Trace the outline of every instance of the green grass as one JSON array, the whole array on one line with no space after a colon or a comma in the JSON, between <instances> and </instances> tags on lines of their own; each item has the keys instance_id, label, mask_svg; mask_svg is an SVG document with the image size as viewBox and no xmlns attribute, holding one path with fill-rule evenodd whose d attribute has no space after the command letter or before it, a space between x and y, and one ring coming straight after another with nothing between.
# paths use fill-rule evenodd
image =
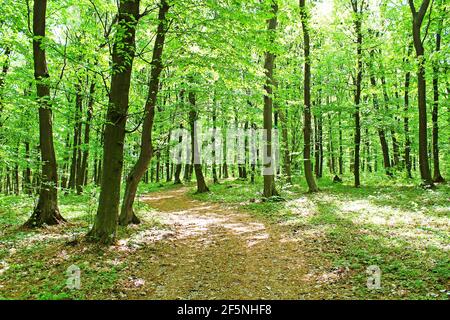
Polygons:
<instances>
[{"instance_id":1,"label":"green grass","mask_svg":"<svg viewBox=\"0 0 450 320\"><path fill-rule=\"evenodd\" d=\"M380 299L448 299L450 268L449 250L450 246L449 222L450 218L450 186L442 185L431 191L418 187L419 182L374 175L365 177L361 188L352 188L352 176L344 176L344 184L333 184L330 177L324 177L318 181L321 192L310 195L303 179L294 179L293 185L277 183L283 201L261 201L262 182L259 178L255 184L240 180L227 180L215 185L209 183L210 193L195 194L195 182L187 185L192 188L190 195L196 199L236 206L269 223L282 225L286 232L305 241L311 254L311 270L319 272L341 269L346 270L345 276L333 283L325 284L321 290L336 291L336 297ZM36 199L24 196L0 196L0 261L7 261L9 269L0 275L0 282L7 279L15 285L6 289L14 291L0 293L0 299L14 298L33 299L71 299L104 298L112 293L118 285L118 273L128 267L125 262L105 267L106 261L114 260L115 253L93 245L87 252L66 246L65 242L73 237L80 238L87 232L94 219L98 194L98 189L88 188L84 195L78 196L74 194L60 195L59 204L62 215L70 221L68 225L35 231L19 229L31 213ZM83 274L82 290L71 291L65 288L65 270L71 264L78 264ZM371 265L378 265L382 271L382 289L374 291L366 288L366 268ZM138 194L168 190L179 187L170 183L140 185ZM162 227L156 220L135 228L119 228L119 238L127 238L133 233L151 227ZM144 203L137 200L135 208L142 214L152 210ZM55 258L63 251L71 252L68 258Z\"/></svg>"},{"instance_id":2,"label":"green grass","mask_svg":"<svg viewBox=\"0 0 450 320\"><path fill-rule=\"evenodd\" d=\"M251 201L261 199L261 183L253 185L241 180L227 181L219 185L210 185L211 193L192 196L202 200L223 202L236 205L271 222L288 223L293 232L304 238L307 231L311 231L313 250L329 261L335 269L348 269L348 275L335 284L331 285L329 290L338 288L345 297L344 291L351 291L350 296L359 298L380 299L392 298L399 299L447 299L450 288L450 261L449 257L450 239L450 186L441 184L432 190L425 190L419 187L418 181L410 181L403 179L387 179L383 176L374 176L364 179L365 184L360 188L351 187L352 177L344 177L344 184L333 184L330 177L319 179L318 183L321 190L318 194L308 194L304 181L294 181L294 185L281 189L281 196L286 200L282 202L271 202ZM367 276L366 268L371 265L378 265L382 272L382 285L380 290L369 290L366 285ZM298 199L302 200L299 206L292 206ZM312 232L317 230L323 239L317 240L317 233Z\"/></svg>"}]
</instances>

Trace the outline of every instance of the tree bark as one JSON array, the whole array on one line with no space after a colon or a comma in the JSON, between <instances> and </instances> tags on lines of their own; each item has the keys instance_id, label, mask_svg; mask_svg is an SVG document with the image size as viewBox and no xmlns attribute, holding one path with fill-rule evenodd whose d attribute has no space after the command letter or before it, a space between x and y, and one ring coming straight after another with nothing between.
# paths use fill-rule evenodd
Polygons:
<instances>
[{"instance_id":1,"label":"tree bark","mask_svg":"<svg viewBox=\"0 0 450 320\"><path fill-rule=\"evenodd\" d=\"M107 113L107 120L104 133L103 162L102 169L101 188L97 213L93 227L88 234L88 238L94 241L106 244L114 242L116 234L119 209L121 180L123 164L123 154L126 122L129 103L129 94L132 66L135 53L135 32L139 17L139 8L140 0L124 0L120 2L117 25L118 29L115 37L112 55L112 73L109 103Z\"/></svg>"},{"instance_id":2,"label":"tree bark","mask_svg":"<svg viewBox=\"0 0 450 320\"><path fill-rule=\"evenodd\" d=\"M42 41L45 36L46 14L47 0L35 0L33 10L33 51L34 69L39 105L39 137L42 165L41 182L38 202L30 218L25 224L26 227L38 227L45 224L50 225L54 225L66 221L61 215L58 207L57 186L58 182L57 171L57 166L53 140L52 112L50 101L50 88L48 83L49 73L48 73L45 50L42 46Z\"/></svg>"}]
</instances>

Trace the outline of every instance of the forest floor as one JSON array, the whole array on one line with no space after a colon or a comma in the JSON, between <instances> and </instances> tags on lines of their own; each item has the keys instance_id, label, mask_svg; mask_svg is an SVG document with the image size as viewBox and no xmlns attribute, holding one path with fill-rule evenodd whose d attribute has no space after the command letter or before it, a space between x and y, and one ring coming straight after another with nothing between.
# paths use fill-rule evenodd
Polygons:
<instances>
[{"instance_id":1,"label":"forest floor","mask_svg":"<svg viewBox=\"0 0 450 320\"><path fill-rule=\"evenodd\" d=\"M93 191L83 196L61 196L60 210L71 222L62 226L48 227L36 231L19 228L32 208L32 202L22 197L0 197L0 298L45 299L448 299L450 287L449 255L450 243L450 189L448 185L439 186L436 190L425 190L409 185L377 185L354 189L349 186L321 183L321 192L317 194L303 193L304 186L285 186L281 192L285 202L262 202L257 194L259 186L236 180L229 180L217 185L211 185L209 194L195 194L193 186L174 186L170 184L155 184L143 189L137 207L143 224L119 229L118 240L114 246L104 247L86 243L83 236L92 222L96 200ZM72 263L81 269L81 288L71 290L66 287L67 269ZM381 270L381 289L367 289L367 268L376 264Z\"/></svg>"}]
</instances>

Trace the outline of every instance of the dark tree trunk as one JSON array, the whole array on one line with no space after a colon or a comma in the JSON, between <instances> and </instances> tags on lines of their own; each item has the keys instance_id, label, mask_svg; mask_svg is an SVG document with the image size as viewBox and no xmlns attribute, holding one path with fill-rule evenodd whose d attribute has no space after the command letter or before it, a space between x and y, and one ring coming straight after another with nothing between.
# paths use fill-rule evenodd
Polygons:
<instances>
[{"instance_id":1,"label":"dark tree trunk","mask_svg":"<svg viewBox=\"0 0 450 320\"><path fill-rule=\"evenodd\" d=\"M378 121L377 126L377 130L380 141L383 158L383 163L385 170L386 174L390 176L392 175L391 169L391 165L389 153L389 148L385 133L383 121ZM378 97L375 91L372 95L372 99L375 111L378 116L380 114ZM373 88L375 90L377 85L376 80L374 74L374 70L372 70L370 77L370 81ZM373 51L371 51L371 57L373 62Z\"/></svg>"},{"instance_id":2,"label":"dark tree trunk","mask_svg":"<svg viewBox=\"0 0 450 320\"><path fill-rule=\"evenodd\" d=\"M126 181L126 186L120 216L120 224L123 225L139 222L133 211L133 207L138 185L147 169L153 153L152 146L152 132L155 110L159 88L160 75L163 68L162 60L162 56L165 40L165 36L167 31L166 20L166 15L170 7L165 0L161 0L158 17L158 22L157 33L153 53L151 65L151 74L147 101L145 106L144 121L142 129L141 141L139 158L128 175ZM159 168L158 166L157 177L159 178ZM158 165L160 162L158 151Z\"/></svg>"},{"instance_id":3,"label":"dark tree trunk","mask_svg":"<svg viewBox=\"0 0 450 320\"><path fill-rule=\"evenodd\" d=\"M196 121L198 118L198 113L196 109L196 101L194 92L190 91L189 94L189 98L190 108L189 117L191 129L191 136L193 155L193 167L195 172L197 185L197 193L210 192L207 186L203 175L201 161L200 156L199 143L197 134Z\"/></svg>"},{"instance_id":4,"label":"dark tree trunk","mask_svg":"<svg viewBox=\"0 0 450 320\"><path fill-rule=\"evenodd\" d=\"M264 172L263 171L264 178L264 186L263 197L268 198L279 195L275 187L274 174L275 167L272 152L272 127L273 99L272 95L274 82L273 77L273 73L275 56L274 52L266 51L265 56L264 71L265 69L266 82L264 86L265 93L264 98L264 105L263 120L265 133L264 136L264 142L265 147L263 160ZM267 22L268 26L269 38L270 43L275 42L275 32L277 25L277 15L278 7L276 0L272 0L271 11L272 16Z\"/></svg>"},{"instance_id":5,"label":"dark tree trunk","mask_svg":"<svg viewBox=\"0 0 450 320\"><path fill-rule=\"evenodd\" d=\"M411 74L408 70L405 75L404 94L404 123L405 145L404 155L405 159L405 166L407 173L407 178L412 178L411 169L412 169L411 158L410 151L411 153L411 142L409 132L409 119L408 115L409 107L409 96L410 78ZM409 56L413 46L409 46L407 52L407 60Z\"/></svg>"},{"instance_id":6,"label":"dark tree trunk","mask_svg":"<svg viewBox=\"0 0 450 320\"><path fill-rule=\"evenodd\" d=\"M391 165L391 167L396 167L399 163L399 148L398 143L396 138L396 134L394 130L391 130L392 147L393 153L393 159ZM384 76L381 77L381 82L383 91L384 105L385 105L386 113L389 114L389 97L387 91L386 81Z\"/></svg>"},{"instance_id":7,"label":"dark tree trunk","mask_svg":"<svg viewBox=\"0 0 450 320\"><path fill-rule=\"evenodd\" d=\"M74 123L74 130L72 150L72 158L70 171L69 186L70 189L74 189L79 186L77 186L77 178L79 173L80 165L80 154L81 134L82 124L81 120L82 114L82 92L81 94L82 87L81 80L79 80L76 86L75 112Z\"/></svg>"},{"instance_id":8,"label":"dark tree trunk","mask_svg":"<svg viewBox=\"0 0 450 320\"><path fill-rule=\"evenodd\" d=\"M175 171L174 180L174 184L180 184L182 183L180 177L181 172L182 168L182 162L181 164L182 158L182 152L181 148L180 149L177 156L177 161ZM180 134L179 139L179 144L181 147L183 137L182 134ZM180 129L183 129L183 125L181 123L180 125Z\"/></svg>"},{"instance_id":9,"label":"dark tree trunk","mask_svg":"<svg viewBox=\"0 0 450 320\"><path fill-rule=\"evenodd\" d=\"M316 184L312 170L311 163L311 72L310 49L310 41L308 21L308 16L305 5L305 0L300 0L300 10L304 44L304 56L305 60L304 67L304 124L303 132L304 140L304 148L303 152L305 176L308 186L310 192L316 192L319 190Z\"/></svg>"},{"instance_id":10,"label":"dark tree trunk","mask_svg":"<svg viewBox=\"0 0 450 320\"><path fill-rule=\"evenodd\" d=\"M84 139L82 156L80 168L80 171L77 176L77 194L81 194L83 190L82 185L83 187L86 183L85 179L87 175L88 163L89 152L90 132L90 127L92 119L93 113L93 109L94 97L93 97L95 90L95 84L94 79L90 86L89 99L87 108L86 123L85 121Z\"/></svg>"},{"instance_id":11,"label":"dark tree trunk","mask_svg":"<svg viewBox=\"0 0 450 320\"><path fill-rule=\"evenodd\" d=\"M339 124L338 122L339 130L339 160L338 158L339 166L339 174L342 175L343 173L343 166L344 168L343 161L343 136L341 118L341 114L339 111Z\"/></svg>"},{"instance_id":12,"label":"dark tree trunk","mask_svg":"<svg viewBox=\"0 0 450 320\"><path fill-rule=\"evenodd\" d=\"M292 183L291 174L291 167L290 154L288 136L288 121L285 113L283 109L279 109L279 117L280 121L282 124L282 131L283 155L284 173L286 178L286 182L291 183Z\"/></svg>"},{"instance_id":13,"label":"dark tree trunk","mask_svg":"<svg viewBox=\"0 0 450 320\"><path fill-rule=\"evenodd\" d=\"M354 161L353 165L354 177L354 187L360 187L360 150L361 136L360 113L361 88L362 78L362 43L363 39L362 30L362 22L363 16L362 16L364 1L360 1L360 6L358 9L358 0L351 0L353 11L355 15L354 20L354 26L356 34L357 42L357 50L356 54L357 62L357 67L355 81L355 92L354 98L355 110L354 114L355 122L354 147Z\"/></svg>"},{"instance_id":14,"label":"dark tree trunk","mask_svg":"<svg viewBox=\"0 0 450 320\"><path fill-rule=\"evenodd\" d=\"M213 156L212 166L213 183L218 185L219 181L217 174L216 163L217 161L216 156L217 158L216 151L216 137L215 139L217 132L217 110L216 101L214 101L213 104L213 113L212 117L213 123L212 147L212 158Z\"/></svg>"},{"instance_id":15,"label":"dark tree trunk","mask_svg":"<svg viewBox=\"0 0 450 320\"><path fill-rule=\"evenodd\" d=\"M433 181L439 183L446 181L442 176L440 171L439 156L439 144L438 140L439 136L438 117L439 95L439 61L435 61L433 67L433 98L432 121L432 139L433 161ZM436 43L435 52L440 52L441 41L442 19L439 23L439 28L436 34Z\"/></svg>"},{"instance_id":16,"label":"dark tree trunk","mask_svg":"<svg viewBox=\"0 0 450 320\"><path fill-rule=\"evenodd\" d=\"M53 140L52 112L50 101L50 89L47 80L49 77L45 53L42 43L45 36L46 14L47 0L35 0L33 11L33 52L34 68L39 106L39 137L42 165L41 183L38 202L30 218L24 225L28 227L38 227L44 224L51 225L58 224L66 220L60 215L58 206L57 187L58 182L57 173L57 166Z\"/></svg>"},{"instance_id":17,"label":"dark tree trunk","mask_svg":"<svg viewBox=\"0 0 450 320\"><path fill-rule=\"evenodd\" d=\"M424 53L424 49L421 37L421 26L428 7L431 0L423 0L418 12L416 11L413 0L409 0L409 2L413 18L412 28L413 34L414 45L418 62L417 78L418 86L418 100L419 122L419 163L421 178L423 181L424 185L431 187L433 183L429 166L428 157L427 121L426 100L426 85L425 74Z\"/></svg>"},{"instance_id":18,"label":"dark tree trunk","mask_svg":"<svg viewBox=\"0 0 450 320\"><path fill-rule=\"evenodd\" d=\"M24 190L26 194L30 195L32 194L31 175L30 160L31 162L30 153L30 144L27 140L24 144L25 144L25 155L26 167L24 171L24 183L23 190Z\"/></svg>"},{"instance_id":19,"label":"dark tree trunk","mask_svg":"<svg viewBox=\"0 0 450 320\"><path fill-rule=\"evenodd\" d=\"M121 0L119 9L117 26L118 30L115 37L112 55L112 62L113 66L109 102L107 113L107 121L105 126L101 186L98 209L95 222L87 237L95 241L106 244L114 242L116 234L119 210L121 179L123 164L123 154L126 122L129 103L129 94L132 66L135 53L135 33L139 15L139 0Z\"/></svg>"}]
</instances>

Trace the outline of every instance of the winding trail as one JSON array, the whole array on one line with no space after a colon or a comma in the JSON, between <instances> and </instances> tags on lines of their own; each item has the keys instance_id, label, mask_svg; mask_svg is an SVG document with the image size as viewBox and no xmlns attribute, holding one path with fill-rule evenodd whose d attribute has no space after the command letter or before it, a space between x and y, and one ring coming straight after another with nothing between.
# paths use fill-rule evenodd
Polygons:
<instances>
[{"instance_id":1,"label":"winding trail","mask_svg":"<svg viewBox=\"0 0 450 320\"><path fill-rule=\"evenodd\" d=\"M133 264L133 279L139 279L138 286L128 286L126 292L127 298L142 299L295 299L314 298L305 261L306 257L302 245L289 239L280 226L263 222L247 213L241 212L235 207L227 207L221 204L205 202L192 199L186 194L188 189L184 187L161 192L153 193L140 199L157 210L156 216L168 229L161 236L162 240L142 247Z\"/></svg>"}]
</instances>

